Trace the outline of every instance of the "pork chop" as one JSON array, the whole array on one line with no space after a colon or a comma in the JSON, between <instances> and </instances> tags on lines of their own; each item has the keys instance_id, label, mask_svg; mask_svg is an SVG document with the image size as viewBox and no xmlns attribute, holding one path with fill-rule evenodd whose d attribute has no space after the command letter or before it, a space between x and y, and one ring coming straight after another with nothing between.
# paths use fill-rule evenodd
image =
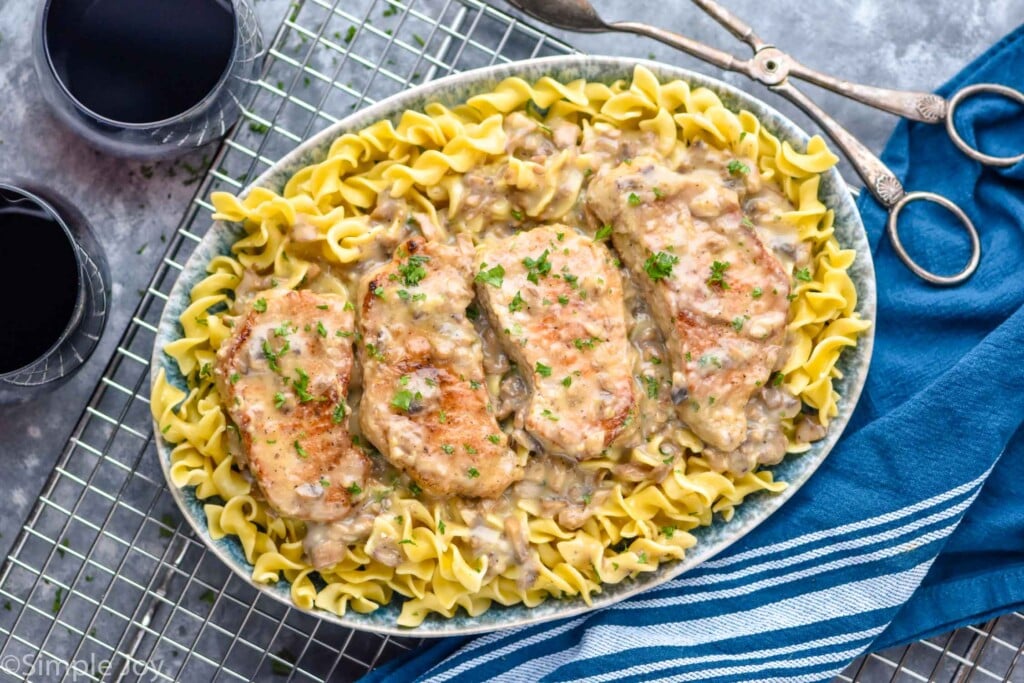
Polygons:
<instances>
[{"instance_id":1,"label":"pork chop","mask_svg":"<svg viewBox=\"0 0 1024 683\"><path fill-rule=\"evenodd\" d=\"M595 175L588 189L587 208L600 224L610 226L613 243L644 293L667 344L672 365L673 399L680 417L707 445L725 451L735 451L747 438L746 406L752 395L767 382L779 356L784 339L788 309L789 277L775 256L764 247L740 209L737 193L727 185L722 173L708 168L678 174L652 158L637 158L613 168L603 169Z\"/></svg>"},{"instance_id":2,"label":"pork chop","mask_svg":"<svg viewBox=\"0 0 1024 683\"><path fill-rule=\"evenodd\" d=\"M416 237L400 245L391 261L365 275L359 285L363 342L360 348L364 390L360 406L360 421L363 432L391 463L408 474L426 491L441 496L495 497L522 477L523 469L493 414L484 375L481 342L465 312L473 297L473 246L464 236L451 246Z\"/></svg>"},{"instance_id":3,"label":"pork chop","mask_svg":"<svg viewBox=\"0 0 1024 683\"><path fill-rule=\"evenodd\" d=\"M515 361L529 389L530 399L516 416L517 426L524 428L547 452L567 455L581 460L598 456L610 446L630 441L637 434L637 387L632 373L635 357L628 342L622 281L609 248L564 225L537 227L505 239L492 241L477 249L478 273L491 273L500 268L503 276L478 278L477 293L507 354Z\"/></svg>"},{"instance_id":4,"label":"pork chop","mask_svg":"<svg viewBox=\"0 0 1024 683\"><path fill-rule=\"evenodd\" d=\"M257 294L218 352L214 371L217 388L238 431L244 448L247 465L269 504L282 515L306 521L327 522L339 519L349 512L353 499L365 485L370 463L362 451L352 445L347 425L349 412L346 401L353 362L352 344L353 314L345 308L345 299L335 295L321 295L306 291L273 290Z\"/></svg>"}]
</instances>

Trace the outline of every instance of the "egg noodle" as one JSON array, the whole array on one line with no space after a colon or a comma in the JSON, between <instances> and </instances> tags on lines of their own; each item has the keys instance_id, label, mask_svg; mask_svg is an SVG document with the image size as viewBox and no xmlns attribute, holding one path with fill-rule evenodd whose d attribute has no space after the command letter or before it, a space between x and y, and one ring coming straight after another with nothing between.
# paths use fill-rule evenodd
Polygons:
<instances>
[{"instance_id":1,"label":"egg noodle","mask_svg":"<svg viewBox=\"0 0 1024 683\"><path fill-rule=\"evenodd\" d=\"M462 499L434 500L396 484L384 493L370 539L350 544L341 562L316 572L303 549L305 523L277 516L230 453L228 417L212 378L216 351L230 334L236 291L248 271L272 276L278 288L308 287L352 298L348 286L329 269L314 266L311 249L319 262L341 266L358 262L378 237L369 215L383 196L402 200L437 226L446 225L438 211L454 211L463 194L462 175L485 164L508 163L517 188L534 203L523 208L530 217L552 214L544 177L507 153L504 116L524 109L543 120L563 119L584 126L652 132L656 152L666 157L697 140L756 162L763 180L776 185L796 209L782 216L811 247L810 278L794 280L788 330L788 358L781 372L782 387L815 411L822 426L837 414L837 359L870 324L856 313L857 293L847 272L856 252L842 249L833 235L833 213L818 198L821 175L838 161L818 136L800 153L764 129L752 113L728 111L714 92L678 80L663 84L647 69L637 66L631 82L600 83L577 80L565 85L545 76L533 84L514 77L452 109L433 102L422 112L404 111L397 126L384 120L334 140L325 160L297 171L280 194L256 187L244 199L214 192L215 219L243 224L246 233L226 255L211 259L206 277L191 289L191 303L180 316L182 335L164 348L188 382L187 392L173 386L160 370L152 387L152 411L163 438L172 445L169 476L177 487L195 487L214 539L237 536L256 582L288 581L295 605L344 615L350 609L364 614L390 602L396 593L404 597L398 624L414 628L432 613L450 618L461 608L474 617L496 603L535 606L546 599L578 596L588 603L604 585L656 570L661 562L681 559L696 540L688 531L711 523L716 512L727 521L746 496L761 490L777 492L786 487L766 470L738 474L714 472L700 455L702 443L685 428L672 436L685 450L666 461L660 435L635 448L614 449L579 466L612 471L621 461L671 469L660 481L611 479L612 486L579 529L566 529L526 498L517 501L513 513L520 521L539 569L528 583L516 562L498 569L473 552ZM401 539L402 560L395 567L376 560L368 546L380 538ZM810 448L794 439L792 420L784 425L792 453ZM501 534L502 516L484 514L484 523ZM298 250L293 228L301 223L304 233ZM567 160L556 155L547 160L545 170Z\"/></svg>"}]
</instances>

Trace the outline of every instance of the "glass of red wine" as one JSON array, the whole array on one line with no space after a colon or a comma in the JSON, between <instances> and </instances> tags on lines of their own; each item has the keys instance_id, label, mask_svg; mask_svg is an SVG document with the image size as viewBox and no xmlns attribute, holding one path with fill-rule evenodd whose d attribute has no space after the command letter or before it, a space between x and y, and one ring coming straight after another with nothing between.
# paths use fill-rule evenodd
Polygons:
<instances>
[{"instance_id":1,"label":"glass of red wine","mask_svg":"<svg viewBox=\"0 0 1024 683\"><path fill-rule=\"evenodd\" d=\"M61 120L98 149L120 156L151 159L175 156L223 136L240 116L242 104L248 101L260 76L263 51L262 40L251 0L44 0L41 4L34 33L35 64L44 97Z\"/></svg>"},{"instance_id":2,"label":"glass of red wine","mask_svg":"<svg viewBox=\"0 0 1024 683\"><path fill-rule=\"evenodd\" d=\"M110 292L108 268L102 250L85 218L63 198L28 181L0 179L0 241L6 258L0 274L0 287L6 293L4 307L6 323L0 327L0 403L21 402L57 387L85 362L97 344L105 324Z\"/></svg>"}]
</instances>

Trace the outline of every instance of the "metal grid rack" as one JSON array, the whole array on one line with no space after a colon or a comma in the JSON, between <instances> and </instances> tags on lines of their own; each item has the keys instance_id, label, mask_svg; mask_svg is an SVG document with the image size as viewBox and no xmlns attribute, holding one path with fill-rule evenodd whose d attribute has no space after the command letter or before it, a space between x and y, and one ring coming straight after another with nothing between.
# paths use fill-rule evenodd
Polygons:
<instances>
[{"instance_id":1,"label":"metal grid rack","mask_svg":"<svg viewBox=\"0 0 1024 683\"><path fill-rule=\"evenodd\" d=\"M233 574L192 535L176 510L155 457L148 397L149 358L159 317L178 273L210 224L209 193L219 189L236 191L304 139L354 110L433 78L494 63L571 52L571 47L478 0L297 0L272 40L261 85L244 118L220 149L177 230L116 351L0 573L0 673L5 679L40 680L218 680L350 680L419 643L414 640L355 632L318 620L256 592ZM987 624L858 660L839 679L847 681L910 680L1024 680L1024 634L1024 615L1013 614Z\"/></svg>"}]
</instances>

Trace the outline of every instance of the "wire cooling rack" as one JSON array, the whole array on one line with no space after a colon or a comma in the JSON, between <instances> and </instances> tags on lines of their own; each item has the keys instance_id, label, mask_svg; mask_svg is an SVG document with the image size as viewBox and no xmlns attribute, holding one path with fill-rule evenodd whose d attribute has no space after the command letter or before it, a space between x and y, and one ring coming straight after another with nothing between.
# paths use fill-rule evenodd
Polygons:
<instances>
[{"instance_id":1,"label":"wire cooling rack","mask_svg":"<svg viewBox=\"0 0 1024 683\"><path fill-rule=\"evenodd\" d=\"M270 48L260 87L243 120L222 146L198 189L127 329L0 574L0 676L15 680L313 680L353 680L420 641L359 633L312 618L259 593L237 578L190 533L168 492L155 455L148 397L149 359L159 318L176 277L210 223L209 193L217 189L237 190L301 141L358 108L422 82L457 71L529 57L569 53L573 49L509 15L475 0L300 0L293 3ZM858 660L839 678L845 681L909 681L1024 680L1024 615L1011 614L989 623Z\"/></svg>"}]
</instances>

